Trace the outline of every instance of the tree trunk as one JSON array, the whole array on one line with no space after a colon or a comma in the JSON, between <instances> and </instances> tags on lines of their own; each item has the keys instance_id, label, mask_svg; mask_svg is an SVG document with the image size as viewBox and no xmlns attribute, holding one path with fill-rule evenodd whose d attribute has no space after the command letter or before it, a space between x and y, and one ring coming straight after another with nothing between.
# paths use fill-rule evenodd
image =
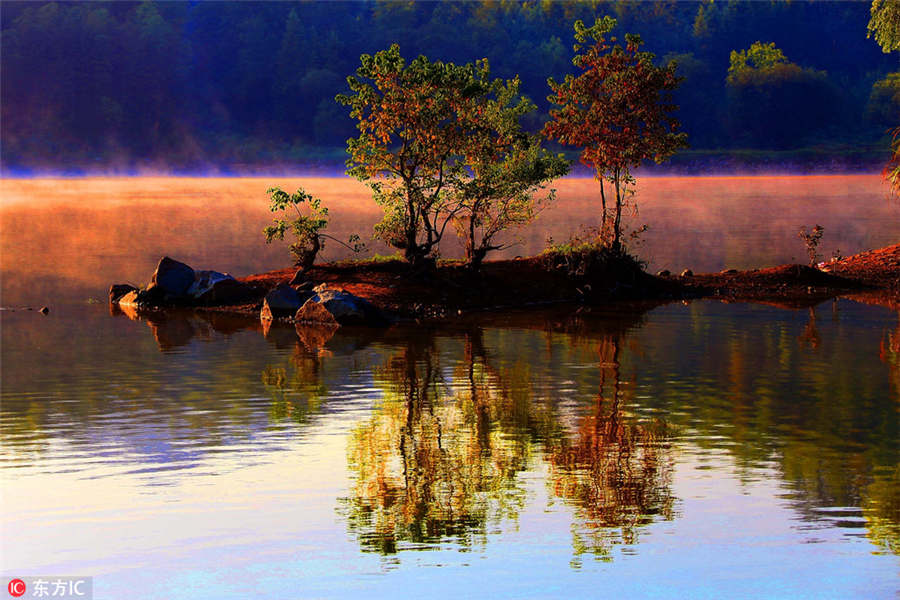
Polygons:
<instances>
[{"instance_id":1,"label":"tree trunk","mask_svg":"<svg viewBox=\"0 0 900 600\"><path fill-rule=\"evenodd\" d=\"M614 170L614 178L616 197L614 228L614 235L613 248L615 251L619 251L621 246L620 236L621 222L620 223L622 206L620 180L620 172L618 168Z\"/></svg>"},{"instance_id":2,"label":"tree trunk","mask_svg":"<svg viewBox=\"0 0 900 600\"><path fill-rule=\"evenodd\" d=\"M601 218L601 227L600 231L601 235L601 242L603 237L606 233L607 211L607 206L605 192L605 188L603 178L600 174L600 186L602 207Z\"/></svg>"},{"instance_id":3,"label":"tree trunk","mask_svg":"<svg viewBox=\"0 0 900 600\"><path fill-rule=\"evenodd\" d=\"M467 257L468 261L467 265L470 270L474 272L478 272L482 265L484 259L488 253L488 249L482 247L474 250L471 255Z\"/></svg>"}]
</instances>

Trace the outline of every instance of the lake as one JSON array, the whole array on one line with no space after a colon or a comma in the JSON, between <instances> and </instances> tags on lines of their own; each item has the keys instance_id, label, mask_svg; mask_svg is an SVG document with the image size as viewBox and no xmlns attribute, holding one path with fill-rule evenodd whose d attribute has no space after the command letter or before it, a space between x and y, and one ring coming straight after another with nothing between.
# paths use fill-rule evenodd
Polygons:
<instances>
[{"instance_id":1,"label":"lake","mask_svg":"<svg viewBox=\"0 0 900 600\"><path fill-rule=\"evenodd\" d=\"M438 326L397 326L385 331L275 327L222 315L175 312L163 315L126 314L105 305L106 286L113 281L144 283L161 254L240 275L286 266L286 249L260 243L267 219L265 186L304 187L331 203L337 233L368 230L378 214L364 202L365 189L345 180L142 179L2 181L0 289L4 311L0 311L1 571L11 576L92 576L96 598L324 598L414 596L709 598L888 598L900 593L900 321L889 308L843 299L804 309L704 301L483 314ZM776 264L804 254L795 228L820 223L826 228L823 250L849 253L898 241L900 220L875 176L842 177L648 178L638 194L639 219L651 224L639 253L655 267L708 269ZM510 252L526 254L592 218L589 180L563 180L558 201ZM49 304L47 316L21 307Z\"/></svg>"}]
</instances>

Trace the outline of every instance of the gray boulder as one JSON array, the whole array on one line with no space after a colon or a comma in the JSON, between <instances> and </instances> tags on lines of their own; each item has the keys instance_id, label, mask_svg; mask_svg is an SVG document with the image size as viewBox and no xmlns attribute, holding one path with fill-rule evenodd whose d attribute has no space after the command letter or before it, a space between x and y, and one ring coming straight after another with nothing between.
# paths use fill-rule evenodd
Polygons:
<instances>
[{"instance_id":1,"label":"gray boulder","mask_svg":"<svg viewBox=\"0 0 900 600\"><path fill-rule=\"evenodd\" d=\"M294 319L297 324L302 322L347 325L378 326L385 326L388 322L382 312L368 301L343 290L327 289L324 284L316 287L313 294L295 314Z\"/></svg>"},{"instance_id":2,"label":"gray boulder","mask_svg":"<svg viewBox=\"0 0 900 600\"><path fill-rule=\"evenodd\" d=\"M148 290L152 288L159 288L164 294L179 298L186 296L189 288L194 284L195 278L195 271L189 266L166 256L161 259L152 277Z\"/></svg>"},{"instance_id":3,"label":"gray boulder","mask_svg":"<svg viewBox=\"0 0 900 600\"><path fill-rule=\"evenodd\" d=\"M238 281L229 275L210 270L197 270L194 281L187 291L187 295L194 299L198 304L220 304L239 301L245 298L248 293L248 286Z\"/></svg>"}]
</instances>

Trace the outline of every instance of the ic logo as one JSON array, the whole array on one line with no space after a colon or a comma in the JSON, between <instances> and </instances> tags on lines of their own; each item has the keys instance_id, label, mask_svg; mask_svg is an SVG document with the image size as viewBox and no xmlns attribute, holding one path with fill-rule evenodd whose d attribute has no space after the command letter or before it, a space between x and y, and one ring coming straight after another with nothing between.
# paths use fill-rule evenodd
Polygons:
<instances>
[{"instance_id":1,"label":"ic logo","mask_svg":"<svg viewBox=\"0 0 900 600\"><path fill-rule=\"evenodd\" d=\"M8 591L11 596L16 597L20 597L24 595L26 591L26 586L25 582L20 579L14 579L9 582L8 587Z\"/></svg>"}]
</instances>

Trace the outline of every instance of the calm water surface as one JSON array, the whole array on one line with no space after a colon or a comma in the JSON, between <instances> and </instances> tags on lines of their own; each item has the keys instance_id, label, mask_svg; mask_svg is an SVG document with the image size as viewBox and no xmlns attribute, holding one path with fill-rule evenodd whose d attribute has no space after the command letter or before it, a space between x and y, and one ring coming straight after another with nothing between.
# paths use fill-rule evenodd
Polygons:
<instances>
[{"instance_id":1,"label":"calm water surface","mask_svg":"<svg viewBox=\"0 0 900 600\"><path fill-rule=\"evenodd\" d=\"M204 210L209 224L215 211L245 202L211 194L183 207L147 206L131 198L97 200L114 215L135 214L121 232L94 207L72 222L81 235L65 233L50 212L33 212L17 202L3 204L3 306L40 301L42 293L57 293L49 316L22 310L0 312L0 474L2 539L0 573L18 575L93 575L96 598L281 598L385 596L611 597L714 598L890 598L900 593L900 329L896 312L843 299L803 310L712 302L486 315L436 327L396 327L386 331L276 327L221 316L125 314L84 300L102 296L108 280L145 278L161 222ZM197 251L198 266L256 269L254 260L282 264L279 253L267 259L241 237L249 216L197 235L211 245ZM70 217L81 210L67 200L58 209ZM42 264L45 270L28 275L21 264ZM234 238L222 253L213 244Z\"/></svg>"}]
</instances>

